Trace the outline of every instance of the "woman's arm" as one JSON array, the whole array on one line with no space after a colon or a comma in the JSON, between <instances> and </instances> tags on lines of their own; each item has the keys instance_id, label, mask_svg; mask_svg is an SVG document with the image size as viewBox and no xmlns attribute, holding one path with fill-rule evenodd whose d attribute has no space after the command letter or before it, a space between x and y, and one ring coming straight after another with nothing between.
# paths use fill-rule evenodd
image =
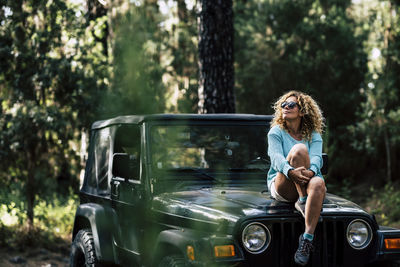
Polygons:
<instances>
[{"instance_id":1,"label":"woman's arm","mask_svg":"<svg viewBox=\"0 0 400 267\"><path fill-rule=\"evenodd\" d=\"M309 153L310 159L310 170L314 172L315 175L319 172L322 167L323 162L322 157L322 144L323 144L321 135L318 133L314 132L312 136L312 140L310 142L310 149Z\"/></svg>"},{"instance_id":2,"label":"woman's arm","mask_svg":"<svg viewBox=\"0 0 400 267\"><path fill-rule=\"evenodd\" d=\"M271 160L271 167L275 170L282 173L288 178L288 171L294 168L289 164L284 155L283 150L282 143L283 141L281 136L276 128L271 128L271 129L268 134L268 154Z\"/></svg>"}]
</instances>

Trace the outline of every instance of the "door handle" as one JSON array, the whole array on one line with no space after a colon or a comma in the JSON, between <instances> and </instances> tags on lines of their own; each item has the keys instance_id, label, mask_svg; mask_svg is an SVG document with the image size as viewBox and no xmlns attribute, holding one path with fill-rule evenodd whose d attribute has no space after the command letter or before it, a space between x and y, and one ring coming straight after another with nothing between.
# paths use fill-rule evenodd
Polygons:
<instances>
[{"instance_id":1,"label":"door handle","mask_svg":"<svg viewBox=\"0 0 400 267\"><path fill-rule=\"evenodd\" d=\"M118 198L120 193L120 182L118 181L114 181L112 184L111 193L114 198Z\"/></svg>"}]
</instances>

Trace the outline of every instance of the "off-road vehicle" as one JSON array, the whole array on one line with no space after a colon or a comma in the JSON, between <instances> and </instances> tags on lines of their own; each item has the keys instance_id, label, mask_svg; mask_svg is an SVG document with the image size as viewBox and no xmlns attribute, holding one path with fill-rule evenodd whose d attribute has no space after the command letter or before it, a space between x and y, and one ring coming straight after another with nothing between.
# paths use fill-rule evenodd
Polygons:
<instances>
[{"instance_id":1,"label":"off-road vehicle","mask_svg":"<svg viewBox=\"0 0 400 267\"><path fill-rule=\"evenodd\" d=\"M90 145L83 186L80 191L80 204L76 211L71 258L71 266L96 266L109 264L128 266L295 266L293 256L297 248L299 235L304 231L304 220L292 203L283 203L272 199L267 189L266 176L270 163L267 154L267 134L272 116L237 114L213 114L209 115L183 114L177 115L161 114L141 116L123 116L96 122L91 126ZM327 193L321 214L322 220L317 226L314 243L316 247L307 266L363 266L373 263L378 265L400 259L400 230L379 227L374 217L352 202L332 194Z\"/></svg>"}]
</instances>

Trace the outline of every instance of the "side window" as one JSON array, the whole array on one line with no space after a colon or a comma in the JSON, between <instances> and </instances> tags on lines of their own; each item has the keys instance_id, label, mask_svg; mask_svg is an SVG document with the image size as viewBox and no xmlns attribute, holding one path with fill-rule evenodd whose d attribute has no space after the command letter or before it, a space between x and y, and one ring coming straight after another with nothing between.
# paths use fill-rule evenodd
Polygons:
<instances>
[{"instance_id":1,"label":"side window","mask_svg":"<svg viewBox=\"0 0 400 267\"><path fill-rule=\"evenodd\" d=\"M132 173L133 180L134 179L140 180L140 164L141 142L140 127L137 125L123 125L118 128L115 136L114 149L114 153L125 153L129 155L130 163L129 169Z\"/></svg>"},{"instance_id":2,"label":"side window","mask_svg":"<svg viewBox=\"0 0 400 267\"><path fill-rule=\"evenodd\" d=\"M99 190L103 191L108 189L108 172L110 153L110 128L104 128L97 132L95 143L95 159L96 163L97 183Z\"/></svg>"}]
</instances>

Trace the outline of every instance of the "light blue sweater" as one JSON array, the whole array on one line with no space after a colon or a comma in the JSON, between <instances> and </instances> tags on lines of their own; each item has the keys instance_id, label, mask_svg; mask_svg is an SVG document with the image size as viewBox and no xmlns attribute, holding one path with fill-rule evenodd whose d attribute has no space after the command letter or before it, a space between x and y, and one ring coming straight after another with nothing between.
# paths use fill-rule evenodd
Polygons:
<instances>
[{"instance_id":1,"label":"light blue sweater","mask_svg":"<svg viewBox=\"0 0 400 267\"><path fill-rule=\"evenodd\" d=\"M320 134L314 131L312 135L311 141L303 140L299 141L293 138L287 131L283 129L279 126L275 125L270 130L268 133L268 154L271 161L271 165L267 177L268 188L270 189L271 184L273 180L276 176L278 172L283 173L288 178L288 171L294 167L290 166L286 158L289 152L294 145L300 143L305 144L308 150L310 158L310 168L315 174L317 176L323 177L320 170L322 166L323 162L322 157L322 138Z\"/></svg>"}]
</instances>

